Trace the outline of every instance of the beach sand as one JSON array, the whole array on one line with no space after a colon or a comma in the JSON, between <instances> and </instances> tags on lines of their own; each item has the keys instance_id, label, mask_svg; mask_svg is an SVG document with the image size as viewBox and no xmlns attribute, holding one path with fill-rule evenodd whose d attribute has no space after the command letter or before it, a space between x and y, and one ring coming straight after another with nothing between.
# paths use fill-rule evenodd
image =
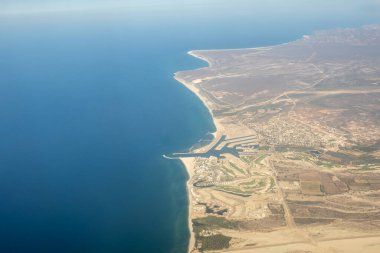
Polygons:
<instances>
[{"instance_id":1,"label":"beach sand","mask_svg":"<svg viewBox=\"0 0 380 253\"><path fill-rule=\"evenodd\" d=\"M193 213L193 197L191 179L194 174L194 164L195 158L180 158L187 171L189 178L187 182L187 188L189 205L188 215L189 213L188 221L190 233L190 238L189 243L188 252L191 252L194 247L195 243L195 237L193 231L192 221ZM220 121L214 117L211 108L211 102L207 100L204 96L202 96L198 88L193 85L193 83L189 83L175 75L174 78L199 97L199 98L208 110L212 117L213 123L216 129L217 130L213 133L214 139L210 144L195 151L203 152L205 148L206 149L214 144L215 140L218 140L217 136L220 136L223 132L223 127ZM211 63L207 58L202 57L198 55L192 51L189 51L188 54L194 57L198 58L207 62L210 67Z\"/></svg>"}]
</instances>

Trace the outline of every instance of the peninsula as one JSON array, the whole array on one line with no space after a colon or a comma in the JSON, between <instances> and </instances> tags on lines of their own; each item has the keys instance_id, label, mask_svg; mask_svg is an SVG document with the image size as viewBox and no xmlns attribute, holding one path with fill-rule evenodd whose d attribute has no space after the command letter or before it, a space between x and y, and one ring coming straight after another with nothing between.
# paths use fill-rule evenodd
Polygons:
<instances>
[{"instance_id":1,"label":"peninsula","mask_svg":"<svg viewBox=\"0 0 380 253\"><path fill-rule=\"evenodd\" d=\"M189 221L191 232L189 252L253 252L257 253L322 252L380 252L380 40L380 25L373 25L352 29L338 29L318 32L289 43L269 47L245 49L192 51L188 54L209 62L209 67L194 70L177 72L175 78L196 94L210 111L217 129L214 141L209 145L187 153L172 154L171 158L180 158L188 169Z\"/></svg>"}]
</instances>

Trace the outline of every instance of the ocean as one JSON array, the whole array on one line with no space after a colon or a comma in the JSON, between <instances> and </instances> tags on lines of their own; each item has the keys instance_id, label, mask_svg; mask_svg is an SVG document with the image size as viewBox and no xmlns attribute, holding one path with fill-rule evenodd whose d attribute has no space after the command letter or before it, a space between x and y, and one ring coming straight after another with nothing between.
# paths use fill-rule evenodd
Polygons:
<instances>
[{"instance_id":1,"label":"ocean","mask_svg":"<svg viewBox=\"0 0 380 253\"><path fill-rule=\"evenodd\" d=\"M312 4L308 1L290 1L286 6L279 1L270 1L265 5L242 0L232 1L203 1L160 4L101 10L0 14L0 252L82 252L156 252L186 252L188 242L186 181L187 173L179 161L164 159L161 155L186 150L213 131L214 127L209 113L197 97L172 78L176 71L208 66L207 64L186 54L188 50L252 47L273 45L297 39L316 30L356 26L380 22L380 8L376 1L331 1L321 4Z\"/></svg>"}]
</instances>

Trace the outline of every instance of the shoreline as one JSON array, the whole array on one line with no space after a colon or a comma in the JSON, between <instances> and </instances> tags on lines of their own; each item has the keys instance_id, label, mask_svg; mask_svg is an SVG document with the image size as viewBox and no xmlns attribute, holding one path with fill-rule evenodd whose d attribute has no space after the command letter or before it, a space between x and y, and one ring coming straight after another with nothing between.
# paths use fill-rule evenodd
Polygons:
<instances>
[{"instance_id":1,"label":"shoreline","mask_svg":"<svg viewBox=\"0 0 380 253\"><path fill-rule=\"evenodd\" d=\"M327 126L323 121L310 118L310 108L315 109L308 98L291 98L293 105L287 101L279 107L282 95L301 90L306 86L294 85L293 80L300 80L299 71L305 74L302 78L316 82L305 83L312 88L329 77L318 66L329 68L330 59L339 66L331 71L332 75L339 73L351 75L350 68L341 70L338 58L313 59L316 54L329 52L330 46L334 49L337 37L349 45L352 36L355 40L356 31L340 34L341 30L334 34L322 33L314 38L305 35L300 39L274 46L240 49L218 50L197 50L186 52L191 56L207 62L208 66L190 70L176 72L174 78L197 96L210 113L215 129L211 145L218 142L218 136L228 136L226 146L235 143L234 148L239 145L243 151L236 156L224 157L204 161L195 154L207 149L207 145L192 151L195 155L180 158L188 176L186 187L188 199L188 224L189 238L187 252L194 252L214 250L208 242L216 238L206 238L216 235L222 235L227 245L214 251L249 252L253 251L268 252L316 250L323 251L327 245L334 250L343 251L350 250L350 246L339 243L340 240L378 236L373 229L378 228L373 222L374 216L362 216L361 201L365 201L365 195L359 199L355 192L370 190L358 188L348 193L350 183L344 180L348 177L356 179L357 173L350 168L343 169L339 162L334 161L333 170L324 166L302 158L305 152L309 154L310 148L323 148L323 152L332 150L338 154L335 146L345 147L345 135L335 130L339 125ZM274 92L260 99L277 106L269 106L263 110L258 106L250 113L243 107L236 106L237 110L229 110L229 104L220 103L219 98L234 92L243 98L251 98L250 93L239 89L215 88L219 81L207 82L216 78L226 78L245 75L242 70L259 72L265 69L255 80L269 76L292 77L292 83L285 82L281 90L275 86L265 92ZM193 220L208 217L207 204L227 209L226 220L238 222L243 225L247 224L247 230L241 231L239 226L230 229L212 224L205 224L194 232ZM220 189L237 189L233 194L247 192L253 197L242 200L240 196L225 197ZM301 184L304 180L300 175L317 175L309 182L321 186L314 192L308 192L309 186ZM315 89L312 98L318 99L321 91L325 89L333 94L341 93L341 86ZM331 104L336 102L338 108L346 110L345 104L333 100L321 107L325 113L335 112ZM344 188L337 187L335 191L327 191L321 187L341 180L347 183ZM196 182L202 180L210 185L218 187L227 183L227 187L214 189L202 189L202 184L198 189ZM361 219L353 219L346 215L346 205L359 208L353 212ZM306 150L291 149L277 150L273 148L282 145L302 147ZM360 64L371 66L371 58L358 58L364 61L352 63L354 67ZM239 171L236 175L228 170L218 170L228 163ZM373 246L370 242L359 239L356 243L359 248ZM326 48L315 47L311 52L308 46L322 42L327 44ZM242 182L251 186L252 192L242 190ZM364 172L361 177L372 178L372 172ZM257 148L258 151L251 156L247 151ZM309 202L318 201L318 206L310 207ZM304 62L309 62L308 71L304 71ZM341 121L340 115L333 115L332 119ZM224 146L218 143L214 148L222 150ZM236 63L240 68L227 70ZM263 53L250 52L245 50L262 50ZM263 114L244 121L249 117L258 113ZM368 140L368 135L358 136L363 140ZM217 51L236 51L241 52L217 53ZM248 102L256 103L256 95ZM333 130L326 135L326 126ZM230 65L226 67L224 63L231 59ZM248 161L239 156L250 156ZM289 59L284 62L278 55ZM199 204L206 204L206 213L204 209ZM227 84L232 86L234 80L230 80ZM292 111L299 101L297 111ZM256 182L264 182L260 188ZM371 48L372 44L366 44L362 45ZM295 46L301 49L292 52ZM248 136L256 136L248 139L241 139ZM339 203L339 209L332 204ZM291 133L290 138L283 133ZM316 219L312 211L321 219ZM306 240L300 243L299 237ZM292 176L290 185L288 175ZM356 202L350 201L352 195ZM241 163L246 169L239 168ZM350 35L350 41L344 40ZM357 120L345 115L350 120ZM260 86L254 88L267 89ZM265 146L261 150L258 145ZM376 205L368 205L375 209ZM327 225L324 218L329 219Z\"/></svg>"},{"instance_id":2,"label":"shoreline","mask_svg":"<svg viewBox=\"0 0 380 253\"><path fill-rule=\"evenodd\" d=\"M192 51L188 51L187 54L196 58L204 61L208 63L208 66L204 68L208 68L212 66L212 64L210 60L205 57L201 56L196 53L198 51L203 51L201 50L190 50ZM210 50L203 50L206 51L212 51ZM198 95L197 93L196 95Z\"/></svg>"},{"instance_id":3,"label":"shoreline","mask_svg":"<svg viewBox=\"0 0 380 253\"><path fill-rule=\"evenodd\" d=\"M195 245L195 235L193 231L192 216L193 218L193 193L192 189L191 180L194 174L194 164L195 158L191 157L187 158L179 158L186 170L189 177L186 183L186 189L188 196L188 227L190 235L187 253L191 253L194 249ZM207 109L209 111L215 130L212 134L214 137L213 141L207 145L196 150L207 149L208 146L213 145L214 142L218 140L217 136L219 136L224 132L224 128L221 123L220 120L215 118L211 108L211 103L206 97L202 96L199 89L195 85L194 87L195 82L190 82L186 81L178 76L178 72L179 73L183 71L179 71L174 74L174 79L184 86L199 98L199 99ZM204 61L208 63L208 66L199 68L196 69L209 68L213 66L212 62L206 57L198 54L196 52L209 51L221 51L254 49L261 50L270 50L273 48L270 46L266 47L243 48L237 49L232 49L200 50L191 50L186 53L191 56ZM290 42L279 44L284 46Z\"/></svg>"},{"instance_id":4,"label":"shoreline","mask_svg":"<svg viewBox=\"0 0 380 253\"><path fill-rule=\"evenodd\" d=\"M189 177L186 183L186 187L188 196L188 227L190 234L189 242L188 247L188 252L190 252L194 249L195 243L195 235L193 231L192 219L193 195L191 181L192 176L193 178L194 170L194 162L195 158L180 158L181 161L186 170ZM213 141L207 145L196 150L200 150L209 146L212 145L219 135L223 132L223 128L219 120L214 117L211 107L209 103L210 103L205 97L201 95L199 89L192 84L186 81L179 77L176 72L174 75L174 79L180 83L197 96L209 112L214 126L215 127L215 131L211 133L214 137ZM212 67L210 60L205 57L196 54L196 51L189 51L188 54L194 57L204 61L208 63L208 66L204 68Z\"/></svg>"},{"instance_id":5,"label":"shoreline","mask_svg":"<svg viewBox=\"0 0 380 253\"><path fill-rule=\"evenodd\" d=\"M188 175L188 179L186 183L186 190L188 198L188 227L190 236L187 249L187 252L191 252L195 244L195 236L193 231L192 220L192 199L191 194L192 196L191 189L191 179L193 175L193 168L194 158L181 158L179 159L185 168Z\"/></svg>"}]
</instances>

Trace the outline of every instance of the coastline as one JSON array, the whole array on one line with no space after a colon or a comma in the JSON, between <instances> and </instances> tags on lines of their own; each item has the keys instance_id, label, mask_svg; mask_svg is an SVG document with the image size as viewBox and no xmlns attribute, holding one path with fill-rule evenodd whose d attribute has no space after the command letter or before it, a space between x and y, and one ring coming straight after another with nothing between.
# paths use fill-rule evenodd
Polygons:
<instances>
[{"instance_id":1,"label":"coastline","mask_svg":"<svg viewBox=\"0 0 380 253\"><path fill-rule=\"evenodd\" d=\"M177 75L183 71L179 71L174 74L174 79L184 86L197 96L209 112L216 130L212 134L214 137L213 141L207 145L194 151L197 152L204 152L208 147L213 145L219 139L218 137L225 133L225 129L221 123L221 119L217 119L214 115L212 111L212 102L202 95L200 90L193 84L199 84L198 80L194 80L191 82L185 80ZM193 191L191 180L194 174L194 164L195 158L180 158L181 161L187 172L189 177L186 183L186 187L188 196L188 227L190 234L189 242L188 247L188 253L197 252L194 247L196 242L195 235L193 231L193 227L192 220L194 216L193 213L193 200L196 197ZM197 53L197 52L216 51L221 51L254 50L271 50L273 46L266 47L260 47L232 49L200 50L191 50L186 53L191 56L207 62L208 66L196 69L210 68L214 65L211 60L204 56ZM283 46L289 44L288 42L277 46Z\"/></svg>"},{"instance_id":2,"label":"coastline","mask_svg":"<svg viewBox=\"0 0 380 253\"><path fill-rule=\"evenodd\" d=\"M193 231L192 219L193 215L193 194L192 190L191 179L194 173L194 164L195 158L179 158L186 169L189 178L188 179L186 185L188 197L188 225L190 236L188 247L188 252L190 252L194 249L195 243L195 235ZM197 88L192 84L179 77L176 72L173 78L183 85L197 96L207 109L209 112L216 130L211 134L214 136L214 140L208 145L206 147L210 145L217 139L216 137L220 135L223 129L220 122L214 116L211 107L210 102L203 96L201 94L198 88ZM189 51L188 54L194 57L202 60L207 62L209 66L205 67L208 68L213 64L206 58L195 53L195 51ZM203 147L197 150L199 151L205 148Z\"/></svg>"},{"instance_id":3,"label":"coastline","mask_svg":"<svg viewBox=\"0 0 380 253\"><path fill-rule=\"evenodd\" d=\"M191 252L192 249L195 244L195 236L193 231L192 220L192 202L191 183L191 179L194 173L193 172L193 168L194 158L180 158L181 161L186 170L188 175L188 179L186 183L186 189L188 197L188 227L190 236L188 245L188 249L187 252Z\"/></svg>"},{"instance_id":4,"label":"coastline","mask_svg":"<svg viewBox=\"0 0 380 253\"><path fill-rule=\"evenodd\" d=\"M240 49L230 49L238 52L215 52L227 50L204 50L188 51L189 55L207 62L208 66L191 70L175 72L174 78L197 96L208 110L215 126L214 139L210 144L215 146L208 149L209 144L193 151L191 155L180 158L188 174L186 189L188 200L188 228L190 233L187 252L212 251L249 252L253 251L264 252L302 251L307 250L322 252L328 244L332 249L344 252L350 251L350 247L339 243L339 241L356 239L355 244L365 247L373 246L368 238L378 238L372 216L361 216L366 210L361 208L361 200L355 192L368 191L369 188L358 188L347 193L351 183L345 178L373 178L372 172L357 173L352 170L363 167L350 167L342 169L343 160L339 162L325 156L321 161L334 161L334 165L326 166L304 158L305 153L310 157L313 150L322 150L319 154L331 152L339 153L335 146L346 147L345 135L333 129L341 125L329 126L311 117L310 109L320 108L331 116L336 107L345 110L346 104L331 99L323 106L312 105L310 97L319 100L321 92L326 90L332 94L348 94L340 86L324 87L309 91L307 97L287 95L298 94L300 90L312 88L337 72L351 75L350 67L338 65L331 73L325 74L322 70L330 67L330 58L314 58L318 53L322 55L335 47L336 35L343 40L347 37L352 38L357 33L340 34L338 29L337 35L325 34L315 38L305 35L301 39L271 47ZM223 82L223 78L242 77L237 83L241 85L247 83L243 70L253 72L252 85L258 80L266 80L266 76L293 77L279 88L275 85L271 87L257 85L254 91L261 95L263 91L269 93L256 100L256 96L250 96L249 90L235 88L235 79ZM222 215L226 222L232 222L239 225L228 227L209 220L201 220L215 214ZM236 97L246 99L243 104L229 104L228 100ZM309 50L309 43L317 44L322 41L327 43L326 48L316 47ZM240 152L234 157L233 155L219 156L225 150ZM355 121L357 118L333 114L332 119L341 120L343 116ZM346 215L345 205L358 208ZM371 58L358 58L371 67ZM298 84L300 71L307 82ZM378 90L360 90L360 95ZM246 50L263 50L259 55ZM214 158L210 150L220 151ZM333 184L337 188L332 191L327 187ZM309 191L311 185L316 185L314 192ZM368 140L367 134L357 138ZM362 63L352 62L352 68ZM348 215L360 217L360 221L352 218ZM353 94L357 94L359 90L349 90ZM250 113L248 105L255 107ZM247 194L245 199L241 197L242 192ZM340 59L329 56L338 63ZM356 202L350 201L351 193ZM346 154L347 150L343 148L341 154ZM368 77L367 73L362 73L363 78ZM274 149L283 145L285 149ZM235 64L239 67L227 68ZM363 44L369 47L373 44ZM333 204L338 203L338 209ZM314 206L315 200L319 204ZM309 63L306 69L305 62ZM230 60L229 64L223 65Z\"/></svg>"},{"instance_id":5,"label":"coastline","mask_svg":"<svg viewBox=\"0 0 380 253\"><path fill-rule=\"evenodd\" d=\"M205 68L211 67L212 65L211 61L205 57L202 56L196 53L198 51L202 51L202 50L198 50L196 51L193 50L189 51L186 53L194 57L204 61L208 63L208 66ZM212 51L210 50L203 50L205 51ZM195 91L194 93L196 93ZM196 95L198 95L197 93Z\"/></svg>"}]
</instances>

